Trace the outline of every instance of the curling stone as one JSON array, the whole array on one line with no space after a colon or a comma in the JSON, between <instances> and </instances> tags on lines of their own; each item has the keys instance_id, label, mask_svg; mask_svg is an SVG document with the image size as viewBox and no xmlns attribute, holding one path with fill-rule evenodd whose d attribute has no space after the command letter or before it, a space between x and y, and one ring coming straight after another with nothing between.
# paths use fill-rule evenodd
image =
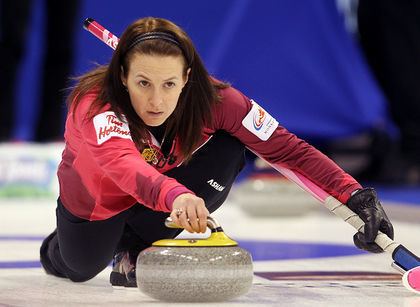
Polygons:
<instances>
[{"instance_id":1,"label":"curling stone","mask_svg":"<svg viewBox=\"0 0 420 307\"><path fill-rule=\"evenodd\" d=\"M175 239L161 240L154 242L152 246L142 251L137 258L136 275L138 288L144 293L158 300L177 302L209 302L226 301L247 293L252 284L253 276L252 256L245 250L239 247L238 243L229 238L214 218L209 217L207 225L211 232L210 236L206 239ZM168 227L178 228L169 217L164 224Z\"/></svg>"},{"instance_id":2,"label":"curling stone","mask_svg":"<svg viewBox=\"0 0 420 307\"><path fill-rule=\"evenodd\" d=\"M316 200L294 183L279 174L263 174L256 176L252 176L235 186L232 192L232 198L245 213L254 217L292 216L301 216L319 207Z\"/></svg>"}]
</instances>

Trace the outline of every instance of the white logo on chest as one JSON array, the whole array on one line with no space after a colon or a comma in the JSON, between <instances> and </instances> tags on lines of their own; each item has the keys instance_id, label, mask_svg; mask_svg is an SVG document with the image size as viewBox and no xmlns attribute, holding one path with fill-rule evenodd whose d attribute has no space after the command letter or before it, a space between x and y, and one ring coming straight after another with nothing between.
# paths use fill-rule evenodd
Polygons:
<instances>
[{"instance_id":1,"label":"white logo on chest","mask_svg":"<svg viewBox=\"0 0 420 307\"><path fill-rule=\"evenodd\" d=\"M219 184L215 181L213 180L215 179L211 179L207 181L208 184L215 189L219 191L223 191L225 188L226 187Z\"/></svg>"},{"instance_id":2,"label":"white logo on chest","mask_svg":"<svg viewBox=\"0 0 420 307\"><path fill-rule=\"evenodd\" d=\"M107 111L96 115L93 119L93 121L96 133L97 141L98 145L99 145L107 141L113 137L123 138L127 139L131 139L131 136L128 123L120 121L113 111Z\"/></svg>"}]
</instances>

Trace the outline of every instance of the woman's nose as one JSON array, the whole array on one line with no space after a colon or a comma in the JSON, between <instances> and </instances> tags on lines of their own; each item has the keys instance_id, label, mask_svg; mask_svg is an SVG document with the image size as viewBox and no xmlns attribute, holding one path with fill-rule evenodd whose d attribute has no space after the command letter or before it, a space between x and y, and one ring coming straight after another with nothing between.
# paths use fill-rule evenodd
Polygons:
<instances>
[{"instance_id":1,"label":"woman's nose","mask_svg":"<svg viewBox=\"0 0 420 307\"><path fill-rule=\"evenodd\" d=\"M163 101L163 93L158 89L154 89L156 90L153 90L150 97L149 96L149 101L151 104L156 106L162 103Z\"/></svg>"}]
</instances>

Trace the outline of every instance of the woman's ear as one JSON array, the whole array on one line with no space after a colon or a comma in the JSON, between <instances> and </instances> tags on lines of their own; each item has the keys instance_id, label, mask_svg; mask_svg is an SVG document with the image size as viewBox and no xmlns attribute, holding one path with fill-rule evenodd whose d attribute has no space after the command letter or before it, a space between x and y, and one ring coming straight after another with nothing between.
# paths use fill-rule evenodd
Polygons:
<instances>
[{"instance_id":1,"label":"woman's ear","mask_svg":"<svg viewBox=\"0 0 420 307\"><path fill-rule=\"evenodd\" d=\"M184 87L186 85L189 79L190 74L191 70L191 68L188 68L186 73L186 77L184 83Z\"/></svg>"},{"instance_id":2,"label":"woman's ear","mask_svg":"<svg viewBox=\"0 0 420 307\"><path fill-rule=\"evenodd\" d=\"M120 75L121 81L124 86L127 87L127 77L126 79L125 74L123 66L121 66L121 67L120 71L121 69Z\"/></svg>"}]
</instances>

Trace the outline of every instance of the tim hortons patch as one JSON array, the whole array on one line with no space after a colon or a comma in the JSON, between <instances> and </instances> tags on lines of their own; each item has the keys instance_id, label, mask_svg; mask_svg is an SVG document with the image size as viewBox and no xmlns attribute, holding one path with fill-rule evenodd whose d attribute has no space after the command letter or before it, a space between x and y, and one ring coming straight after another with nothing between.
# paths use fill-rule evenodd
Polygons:
<instances>
[{"instance_id":1,"label":"tim hortons patch","mask_svg":"<svg viewBox=\"0 0 420 307\"><path fill-rule=\"evenodd\" d=\"M96 115L93 120L97 138L97 141L99 145L105 142L111 138L116 137L128 139L132 139L131 138L130 132L128 124L119 120L113 111L109 111Z\"/></svg>"},{"instance_id":2,"label":"tim hortons patch","mask_svg":"<svg viewBox=\"0 0 420 307\"><path fill-rule=\"evenodd\" d=\"M252 107L250 111L242 121L242 125L261 140L266 141L273 133L278 126L278 122L273 117L254 101L251 99Z\"/></svg>"}]
</instances>

